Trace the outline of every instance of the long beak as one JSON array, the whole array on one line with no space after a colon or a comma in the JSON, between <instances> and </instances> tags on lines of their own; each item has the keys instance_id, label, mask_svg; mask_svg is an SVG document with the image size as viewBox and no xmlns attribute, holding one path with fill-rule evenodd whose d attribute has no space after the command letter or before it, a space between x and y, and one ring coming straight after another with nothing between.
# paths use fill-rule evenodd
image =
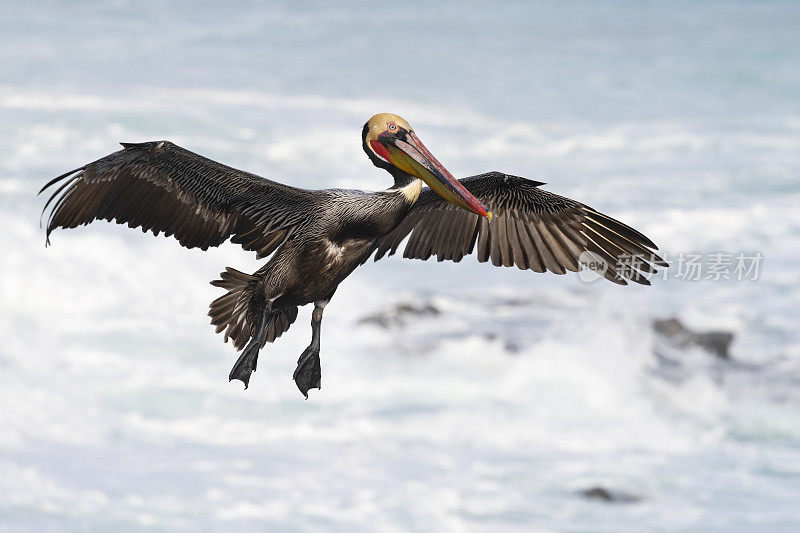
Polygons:
<instances>
[{"instance_id":1,"label":"long beak","mask_svg":"<svg viewBox=\"0 0 800 533\"><path fill-rule=\"evenodd\" d=\"M470 211L491 220L493 214L459 182L431 153L413 132L408 132L404 140L394 138L386 139L383 143L391 157L391 162L400 169L422 180L443 198L457 206Z\"/></svg>"}]
</instances>

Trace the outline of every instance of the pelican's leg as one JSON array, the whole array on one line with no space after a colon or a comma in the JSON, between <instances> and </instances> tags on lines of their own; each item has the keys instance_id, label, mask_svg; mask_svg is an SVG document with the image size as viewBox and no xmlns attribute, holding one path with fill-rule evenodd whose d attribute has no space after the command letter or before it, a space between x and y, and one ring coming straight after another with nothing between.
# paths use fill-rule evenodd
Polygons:
<instances>
[{"instance_id":1,"label":"pelican's leg","mask_svg":"<svg viewBox=\"0 0 800 533\"><path fill-rule=\"evenodd\" d=\"M308 397L308 390L314 388L321 389L321 368L319 356L320 344L321 322L324 308L330 299L315 302L315 306L313 311L311 324L312 328L312 341L302 354L298 360L298 364L293 376L297 386L307 400Z\"/></svg>"},{"instance_id":2,"label":"pelican's leg","mask_svg":"<svg viewBox=\"0 0 800 533\"><path fill-rule=\"evenodd\" d=\"M242 381L247 389L252 372L256 370L258 355L266 337L271 308L271 303L268 301L260 317L258 326L250 341L245 347L232 369L229 375L229 381L236 379Z\"/></svg>"}]
</instances>

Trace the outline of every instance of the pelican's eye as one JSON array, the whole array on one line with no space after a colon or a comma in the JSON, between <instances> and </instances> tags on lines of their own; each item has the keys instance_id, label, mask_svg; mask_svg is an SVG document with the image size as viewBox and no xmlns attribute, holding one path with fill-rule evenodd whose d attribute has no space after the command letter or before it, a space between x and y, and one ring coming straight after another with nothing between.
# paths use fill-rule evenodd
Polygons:
<instances>
[{"instance_id":1,"label":"pelican's eye","mask_svg":"<svg viewBox=\"0 0 800 533\"><path fill-rule=\"evenodd\" d=\"M388 130L392 132L396 132L397 130L397 126L394 122L390 122L388 125Z\"/></svg>"}]
</instances>

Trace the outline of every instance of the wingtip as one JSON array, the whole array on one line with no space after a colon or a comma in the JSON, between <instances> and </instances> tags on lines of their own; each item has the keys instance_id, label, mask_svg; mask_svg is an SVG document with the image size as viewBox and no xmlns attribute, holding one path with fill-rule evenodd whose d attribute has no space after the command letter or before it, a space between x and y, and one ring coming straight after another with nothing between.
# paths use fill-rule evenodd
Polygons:
<instances>
[{"instance_id":1,"label":"wingtip","mask_svg":"<svg viewBox=\"0 0 800 533\"><path fill-rule=\"evenodd\" d=\"M70 171L62 174L52 179L48 182L41 188L37 194L38 197L41 193L45 190L57 182L69 176L82 171L86 168L85 166Z\"/></svg>"}]
</instances>

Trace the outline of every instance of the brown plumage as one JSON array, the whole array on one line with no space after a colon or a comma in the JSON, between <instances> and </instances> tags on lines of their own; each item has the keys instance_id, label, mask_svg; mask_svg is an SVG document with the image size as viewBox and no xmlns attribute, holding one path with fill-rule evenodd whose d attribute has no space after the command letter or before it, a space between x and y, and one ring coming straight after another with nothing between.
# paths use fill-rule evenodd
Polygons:
<instances>
[{"instance_id":1,"label":"brown plumage","mask_svg":"<svg viewBox=\"0 0 800 533\"><path fill-rule=\"evenodd\" d=\"M422 144L406 121L396 115L380 114L369 119L362 132L362 145L372 163L394 176L394 186L375 193L342 189L306 190L285 185L218 163L165 141L123 145L124 149L55 178L42 188L56 187L42 213L50 209L46 227L47 243L54 228L72 228L102 219L176 238L184 247L207 249L229 240L270 260L252 276L229 267L212 284L228 291L210 304L211 323L242 352L229 377L248 384L261 348L285 332L296 319L298 306L315 303L312 319L312 342L300 357L294 378L303 395L322 384L319 352L322 311L343 279L372 256L376 260L395 253L407 237L403 257L457 261L474 252L479 261L510 267L562 274L588 265L613 282L649 284L647 276L667 264L654 253L655 244L636 230L581 203L540 189L541 183L494 171L457 181Z\"/></svg>"}]
</instances>

